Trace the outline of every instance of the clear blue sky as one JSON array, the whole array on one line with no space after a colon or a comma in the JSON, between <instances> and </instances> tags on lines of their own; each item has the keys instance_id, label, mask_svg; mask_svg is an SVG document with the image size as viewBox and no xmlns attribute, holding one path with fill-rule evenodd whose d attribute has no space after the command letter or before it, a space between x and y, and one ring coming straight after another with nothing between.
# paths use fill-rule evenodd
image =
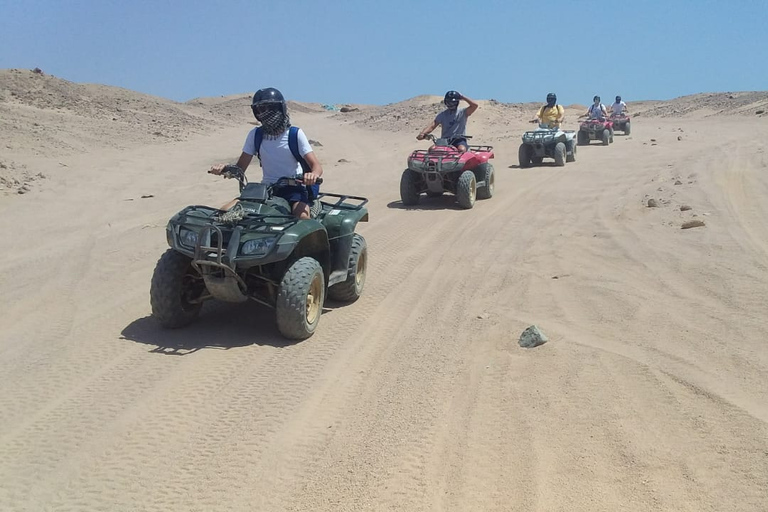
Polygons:
<instances>
[{"instance_id":1,"label":"clear blue sky","mask_svg":"<svg viewBox=\"0 0 768 512\"><path fill-rule=\"evenodd\" d=\"M41 68L46 72L71 81L110 84L182 101L196 97L251 92L263 86L278 86L290 100L386 104L422 94L441 94L453 88L471 97L509 102L542 100L548 91L555 91L562 103L588 103L596 93L606 102L619 93L626 99L662 99L698 92L768 89L768 0L623 0L612 1L562 0L441 0L317 0L153 0L0 0L0 68Z\"/></svg>"}]
</instances>

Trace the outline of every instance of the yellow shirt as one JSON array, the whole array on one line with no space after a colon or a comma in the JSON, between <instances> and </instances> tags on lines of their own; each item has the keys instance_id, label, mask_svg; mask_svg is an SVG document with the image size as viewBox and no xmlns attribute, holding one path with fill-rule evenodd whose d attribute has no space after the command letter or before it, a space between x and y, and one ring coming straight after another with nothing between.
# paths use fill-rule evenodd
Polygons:
<instances>
[{"instance_id":1,"label":"yellow shirt","mask_svg":"<svg viewBox=\"0 0 768 512\"><path fill-rule=\"evenodd\" d=\"M542 106L538 112L538 116L541 120L541 122L552 125L559 124L556 120L564 114L564 110L562 106L558 104L553 107Z\"/></svg>"}]
</instances>

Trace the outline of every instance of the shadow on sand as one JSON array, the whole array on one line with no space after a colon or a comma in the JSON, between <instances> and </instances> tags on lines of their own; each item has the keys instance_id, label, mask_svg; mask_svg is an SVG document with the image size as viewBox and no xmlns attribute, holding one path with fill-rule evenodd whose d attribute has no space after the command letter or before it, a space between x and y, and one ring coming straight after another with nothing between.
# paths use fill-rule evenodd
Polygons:
<instances>
[{"instance_id":1,"label":"shadow on sand","mask_svg":"<svg viewBox=\"0 0 768 512\"><path fill-rule=\"evenodd\" d=\"M224 350L251 345L269 346L277 348L282 348L301 342L284 338L277 329L272 309L250 302L235 305L212 301L205 304L198 319L191 324L181 329L163 329L153 317L149 316L134 320L122 330L120 339L148 345L153 347L149 352L167 355L188 355L202 349L217 349ZM330 302L323 309L323 316L333 312L336 306Z\"/></svg>"},{"instance_id":2,"label":"shadow on sand","mask_svg":"<svg viewBox=\"0 0 768 512\"><path fill-rule=\"evenodd\" d=\"M436 197L429 197L423 194L421 196L418 204L414 205L406 205L401 202L403 201L393 201L387 204L387 207L391 209L412 210L460 210L462 209L458 204L456 200L456 196L447 192L446 194Z\"/></svg>"}]
</instances>

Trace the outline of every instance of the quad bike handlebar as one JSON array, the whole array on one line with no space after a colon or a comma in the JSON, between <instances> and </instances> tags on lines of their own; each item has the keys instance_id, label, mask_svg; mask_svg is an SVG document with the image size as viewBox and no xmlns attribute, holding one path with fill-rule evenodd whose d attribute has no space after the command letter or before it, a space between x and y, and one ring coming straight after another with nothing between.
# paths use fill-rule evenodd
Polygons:
<instances>
[{"instance_id":1,"label":"quad bike handlebar","mask_svg":"<svg viewBox=\"0 0 768 512\"><path fill-rule=\"evenodd\" d=\"M225 166L220 175L227 179L237 179L239 183L239 187L241 192L248 183L248 181L244 171L238 166L234 164L230 164ZM303 179L284 177L279 179L274 183L269 185L269 188L272 189L289 186L305 185ZM315 183L319 185L323 183L323 177L317 178Z\"/></svg>"},{"instance_id":2,"label":"quad bike handlebar","mask_svg":"<svg viewBox=\"0 0 768 512\"><path fill-rule=\"evenodd\" d=\"M472 136L466 135L456 135L458 136L451 137L447 137L447 139L467 139L467 140L472 138ZM439 139L432 134L425 134L424 139L430 140L434 142L435 141Z\"/></svg>"}]
</instances>

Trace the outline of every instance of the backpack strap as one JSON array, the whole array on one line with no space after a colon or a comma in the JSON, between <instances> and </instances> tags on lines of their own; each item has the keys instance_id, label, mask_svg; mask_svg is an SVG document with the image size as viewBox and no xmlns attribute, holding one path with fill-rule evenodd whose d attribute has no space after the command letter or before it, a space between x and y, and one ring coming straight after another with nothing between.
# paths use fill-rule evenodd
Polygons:
<instances>
[{"instance_id":1,"label":"backpack strap","mask_svg":"<svg viewBox=\"0 0 768 512\"><path fill-rule=\"evenodd\" d=\"M289 130L289 136L288 138L289 148L292 154L301 166L303 173L311 173L311 168L299 151L298 142L298 134L299 128L295 126L291 126ZM319 192L319 185L307 186L308 195L309 195L310 204L313 203Z\"/></svg>"},{"instance_id":2,"label":"backpack strap","mask_svg":"<svg viewBox=\"0 0 768 512\"><path fill-rule=\"evenodd\" d=\"M261 127L256 127L254 134L254 139L255 153L260 161L260 147L262 143L263 139L263 132Z\"/></svg>"}]
</instances>

